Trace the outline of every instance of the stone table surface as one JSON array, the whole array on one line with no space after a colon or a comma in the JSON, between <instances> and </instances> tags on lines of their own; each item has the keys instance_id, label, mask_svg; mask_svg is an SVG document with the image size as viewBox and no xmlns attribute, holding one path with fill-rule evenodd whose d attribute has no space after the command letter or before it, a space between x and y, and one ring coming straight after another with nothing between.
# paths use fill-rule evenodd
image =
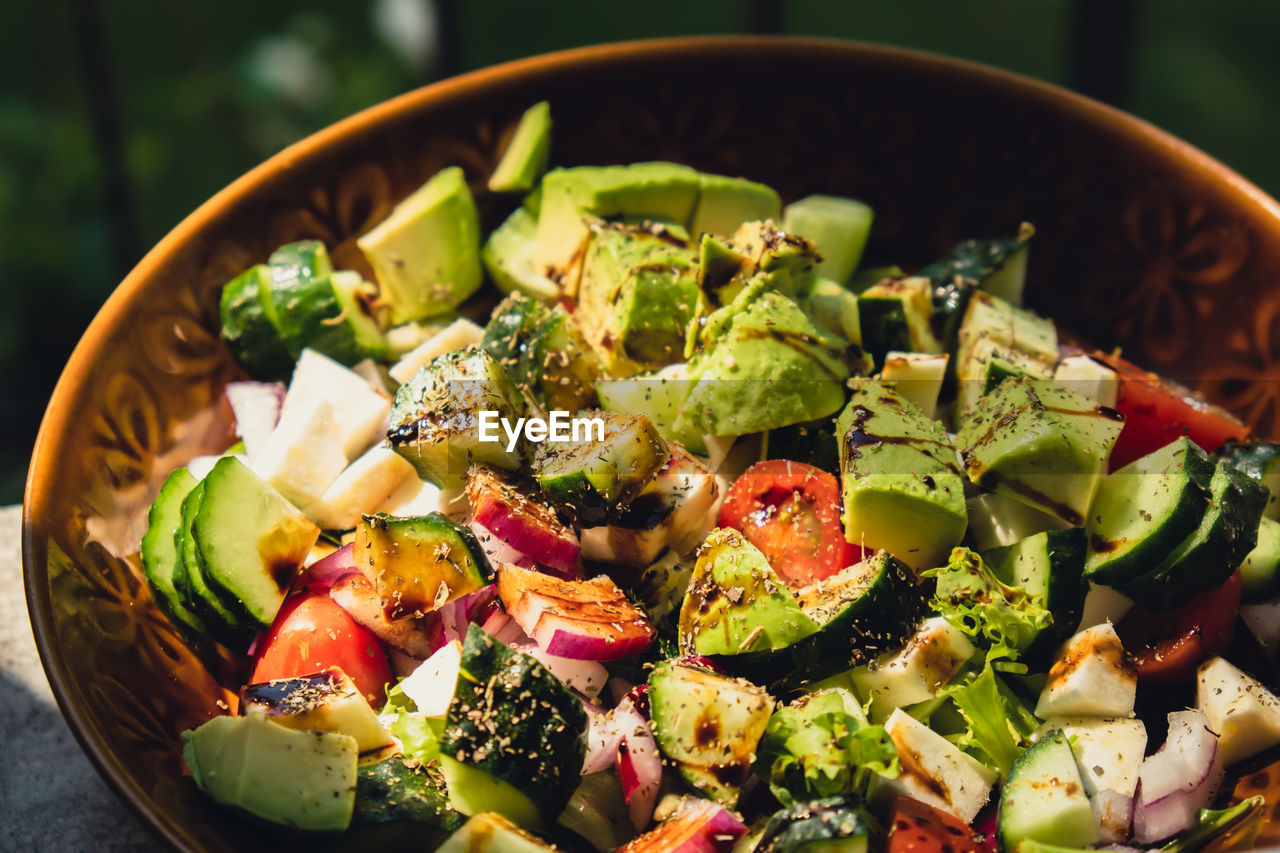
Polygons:
<instances>
[{"instance_id":1,"label":"stone table surface","mask_svg":"<svg viewBox=\"0 0 1280 853\"><path fill-rule=\"evenodd\" d=\"M111 790L86 758L56 705L35 648L23 590L20 554L20 507L0 508L0 851L159 851L168 849Z\"/></svg>"}]
</instances>

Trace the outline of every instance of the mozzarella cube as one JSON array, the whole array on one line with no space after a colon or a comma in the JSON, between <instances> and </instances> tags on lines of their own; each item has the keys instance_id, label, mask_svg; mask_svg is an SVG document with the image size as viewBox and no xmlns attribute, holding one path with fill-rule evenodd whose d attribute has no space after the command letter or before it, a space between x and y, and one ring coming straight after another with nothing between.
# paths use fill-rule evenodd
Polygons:
<instances>
[{"instance_id":1,"label":"mozzarella cube","mask_svg":"<svg viewBox=\"0 0 1280 853\"><path fill-rule=\"evenodd\" d=\"M895 744L901 765L901 773L894 779L877 778L877 797L888 799L885 795L904 794L950 813L970 824L988 799L991 788L997 777L996 773L902 710L896 709L885 724L885 729Z\"/></svg>"},{"instance_id":2,"label":"mozzarella cube","mask_svg":"<svg viewBox=\"0 0 1280 853\"><path fill-rule=\"evenodd\" d=\"M1126 658L1122 644L1111 623L1104 623L1081 631L1065 642L1052 666L1035 710L1036 716L1045 719L1055 716L1125 717L1132 713L1136 694L1137 671Z\"/></svg>"},{"instance_id":3,"label":"mozzarella cube","mask_svg":"<svg viewBox=\"0 0 1280 853\"><path fill-rule=\"evenodd\" d=\"M933 698L939 687L948 682L975 653L976 649L965 634L941 616L928 618L899 651L882 655L872 664L856 668L849 674L862 701L870 700L870 718L877 721L886 719L894 709L911 705Z\"/></svg>"},{"instance_id":4,"label":"mozzarella cube","mask_svg":"<svg viewBox=\"0 0 1280 853\"><path fill-rule=\"evenodd\" d=\"M940 354L890 351L886 355L880 378L894 383L898 392L932 419L935 415L937 402L946 372L949 356L944 353Z\"/></svg>"},{"instance_id":5,"label":"mozzarella cube","mask_svg":"<svg viewBox=\"0 0 1280 853\"><path fill-rule=\"evenodd\" d=\"M1219 735L1218 744L1224 766L1228 766L1280 743L1280 700L1259 682L1244 673L1221 657L1215 657L1201 665L1197 674L1196 707L1203 711L1211 729Z\"/></svg>"},{"instance_id":6,"label":"mozzarella cube","mask_svg":"<svg viewBox=\"0 0 1280 853\"><path fill-rule=\"evenodd\" d=\"M387 371L395 381L403 385L420 369L442 355L462 349L473 344L480 344L483 338L483 328L466 318L460 318L423 342L405 355Z\"/></svg>"},{"instance_id":7,"label":"mozzarella cube","mask_svg":"<svg viewBox=\"0 0 1280 853\"><path fill-rule=\"evenodd\" d=\"M363 513L373 513L409 478L417 479L412 464L390 448L379 445L375 445L341 472L315 503L306 507L305 512L317 525L330 530L342 530L356 527Z\"/></svg>"},{"instance_id":8,"label":"mozzarella cube","mask_svg":"<svg viewBox=\"0 0 1280 853\"><path fill-rule=\"evenodd\" d=\"M1114 370L1086 355L1077 355L1064 357L1059 363L1054 373L1054 379L1074 392L1099 405L1114 408L1117 400L1118 388L1117 376Z\"/></svg>"},{"instance_id":9,"label":"mozzarella cube","mask_svg":"<svg viewBox=\"0 0 1280 853\"><path fill-rule=\"evenodd\" d=\"M266 482L298 507L305 507L317 501L347 465L348 459L342 448L341 433L331 405L321 400L309 406L286 409L281 419L251 463L251 469Z\"/></svg>"},{"instance_id":10,"label":"mozzarella cube","mask_svg":"<svg viewBox=\"0 0 1280 853\"><path fill-rule=\"evenodd\" d=\"M333 360L310 349L304 349L298 361L282 407L281 422L295 409L307 409L319 402L329 403L339 430L339 446L349 459L354 459L385 434L391 408L391 398L372 387L367 379Z\"/></svg>"}]
</instances>

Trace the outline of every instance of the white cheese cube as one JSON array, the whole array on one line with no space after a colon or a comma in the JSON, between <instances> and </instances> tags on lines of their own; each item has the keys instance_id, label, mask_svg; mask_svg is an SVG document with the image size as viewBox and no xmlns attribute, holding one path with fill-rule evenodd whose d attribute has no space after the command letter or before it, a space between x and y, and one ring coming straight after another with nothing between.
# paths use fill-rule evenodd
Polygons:
<instances>
[{"instance_id":1,"label":"white cheese cube","mask_svg":"<svg viewBox=\"0 0 1280 853\"><path fill-rule=\"evenodd\" d=\"M1054 371L1054 379L1066 386L1072 391L1099 405L1114 408L1117 400L1118 388L1117 374L1112 369L1086 355L1064 357Z\"/></svg>"},{"instance_id":2,"label":"white cheese cube","mask_svg":"<svg viewBox=\"0 0 1280 853\"><path fill-rule=\"evenodd\" d=\"M895 383L898 392L931 418L935 417L937 402L946 372L949 356L944 353L920 353L891 351L886 354L881 379Z\"/></svg>"},{"instance_id":3,"label":"white cheese cube","mask_svg":"<svg viewBox=\"0 0 1280 853\"><path fill-rule=\"evenodd\" d=\"M1089 589L1083 604L1081 621L1076 628L1077 632L1109 622L1116 625L1134 605L1134 601L1112 587L1089 582Z\"/></svg>"},{"instance_id":4,"label":"white cheese cube","mask_svg":"<svg viewBox=\"0 0 1280 853\"><path fill-rule=\"evenodd\" d=\"M371 445L385 435L392 402L387 395L375 390L365 378L335 361L310 349L304 349L298 361L282 407L281 422L295 409L307 409L319 402L329 403L339 430L339 445L349 460L357 458Z\"/></svg>"},{"instance_id":5,"label":"white cheese cube","mask_svg":"<svg viewBox=\"0 0 1280 853\"><path fill-rule=\"evenodd\" d=\"M1123 647L1111 624L1105 623L1079 632L1064 643L1052 666L1034 713L1042 719L1057 716L1125 717L1132 714L1136 692L1136 669L1126 660Z\"/></svg>"},{"instance_id":6,"label":"white cheese cube","mask_svg":"<svg viewBox=\"0 0 1280 853\"><path fill-rule=\"evenodd\" d=\"M1196 707L1203 711L1211 729L1219 735L1218 745L1223 766L1228 766L1280 743L1280 700L1259 682L1245 674L1221 657L1215 657L1201 665L1197 674Z\"/></svg>"},{"instance_id":7,"label":"white cheese cube","mask_svg":"<svg viewBox=\"0 0 1280 853\"><path fill-rule=\"evenodd\" d=\"M877 799L901 793L953 814L966 823L971 823L986 802L998 774L898 708L885 723L885 729L893 741L898 752L902 772L894 779L877 778Z\"/></svg>"},{"instance_id":8,"label":"white cheese cube","mask_svg":"<svg viewBox=\"0 0 1280 853\"><path fill-rule=\"evenodd\" d=\"M403 356L388 372L392 379L401 384L405 384L419 369L428 364L441 355L456 351L473 344L479 344L483 337L483 328L466 318L460 318L425 341Z\"/></svg>"},{"instance_id":9,"label":"white cheese cube","mask_svg":"<svg viewBox=\"0 0 1280 853\"><path fill-rule=\"evenodd\" d=\"M298 507L305 507L317 501L347 465L348 459L342 448L342 434L330 403L317 401L307 407L286 408L279 423L266 440L250 466L255 473Z\"/></svg>"},{"instance_id":10,"label":"white cheese cube","mask_svg":"<svg viewBox=\"0 0 1280 853\"><path fill-rule=\"evenodd\" d=\"M320 527L333 530L342 530L354 527L359 523L362 514L375 512L408 478L417 479L412 464L388 447L375 445L341 472L316 502L305 508L306 514Z\"/></svg>"},{"instance_id":11,"label":"white cheese cube","mask_svg":"<svg viewBox=\"0 0 1280 853\"><path fill-rule=\"evenodd\" d=\"M899 651L880 656L874 665L864 665L853 670L850 675L859 697L864 701L870 700L870 716L873 721L885 720L897 708L904 707L933 698L940 687L949 681L975 653L976 649L964 633L939 616L927 619Z\"/></svg>"}]
</instances>

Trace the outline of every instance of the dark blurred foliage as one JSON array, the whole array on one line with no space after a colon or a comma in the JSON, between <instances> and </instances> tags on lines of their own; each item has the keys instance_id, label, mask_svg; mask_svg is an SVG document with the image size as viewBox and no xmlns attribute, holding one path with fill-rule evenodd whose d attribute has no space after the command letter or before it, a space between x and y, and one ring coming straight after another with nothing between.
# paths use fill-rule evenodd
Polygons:
<instances>
[{"instance_id":1,"label":"dark blurred foliage","mask_svg":"<svg viewBox=\"0 0 1280 853\"><path fill-rule=\"evenodd\" d=\"M653 0L640 4L594 4L562 0L400 0L188 3L12 0L0 5L0 328L0 504L19 501L29 453L47 399L73 345L111 290L141 255L199 203L286 144L373 103L444 76L527 55L580 45L626 39L696 33L781 32L882 42L960 56L1080 89L1143 116L1227 162L1271 193L1280 192L1280 115L1270 107L1280 86L1280 65L1271 58L1273 35L1280 30L1280 4L1264 0L918 0L898 4L863 0Z\"/></svg>"}]
</instances>

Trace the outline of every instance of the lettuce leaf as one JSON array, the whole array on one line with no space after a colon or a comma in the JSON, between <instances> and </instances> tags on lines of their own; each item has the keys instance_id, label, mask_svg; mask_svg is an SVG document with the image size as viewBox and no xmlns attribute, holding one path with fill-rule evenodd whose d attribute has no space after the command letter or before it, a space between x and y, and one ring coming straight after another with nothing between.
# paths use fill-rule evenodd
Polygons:
<instances>
[{"instance_id":1,"label":"lettuce leaf","mask_svg":"<svg viewBox=\"0 0 1280 853\"><path fill-rule=\"evenodd\" d=\"M1031 729L1025 729L1027 716L1031 714L1016 696L1003 683L988 661L980 673L956 685L944 688L944 692L965 722L967 729L956 738L957 745L1000 773L1002 779L1006 778L1014 762L1023 750ZM1034 716L1029 716L1032 723L1036 723Z\"/></svg>"},{"instance_id":2,"label":"lettuce leaf","mask_svg":"<svg viewBox=\"0 0 1280 853\"><path fill-rule=\"evenodd\" d=\"M841 688L833 688L808 695L781 709L772 716L758 748L757 771L769 784L776 797L785 805L844 794L867 795L873 776L896 777L900 769L896 749L884 728L868 724L856 699L850 692Z\"/></svg>"},{"instance_id":3,"label":"lettuce leaf","mask_svg":"<svg viewBox=\"0 0 1280 853\"><path fill-rule=\"evenodd\" d=\"M415 758L425 763L435 760L439 754L439 738L444 726L444 720L429 718L418 712L416 704L403 691L398 683L388 690L386 703L379 716L380 720L392 735L401 742L403 756L410 758Z\"/></svg>"},{"instance_id":4,"label":"lettuce leaf","mask_svg":"<svg viewBox=\"0 0 1280 853\"><path fill-rule=\"evenodd\" d=\"M998 579L977 553L967 548L954 548L945 566L924 571L923 576L936 578L936 590L932 605L937 612L987 650L986 658L988 662L1004 659L1015 661L1043 629L1052 624L1053 618L1042 595L1029 593L1019 587L1007 585Z\"/></svg>"}]
</instances>

